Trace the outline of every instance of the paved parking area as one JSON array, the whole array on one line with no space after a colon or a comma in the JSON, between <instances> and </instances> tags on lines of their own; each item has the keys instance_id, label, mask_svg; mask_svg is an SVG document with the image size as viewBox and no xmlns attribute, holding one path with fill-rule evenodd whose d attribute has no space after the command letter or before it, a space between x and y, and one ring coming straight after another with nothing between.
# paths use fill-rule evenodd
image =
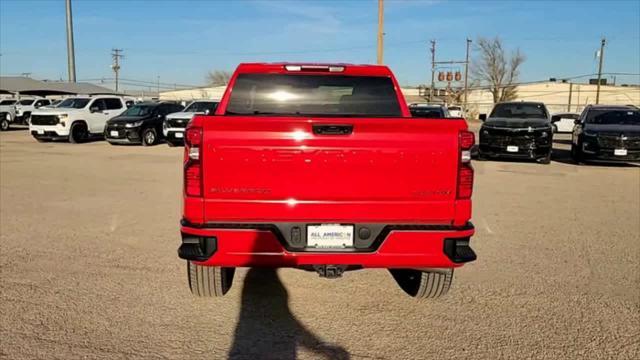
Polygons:
<instances>
[{"instance_id":1,"label":"paved parking area","mask_svg":"<svg viewBox=\"0 0 640 360\"><path fill-rule=\"evenodd\" d=\"M577 166L568 161L567 136L557 137L556 161L549 165L514 162L477 162L474 214L477 234L471 242L480 259L456 272L453 289L442 301L421 302L405 297L385 270L352 271L339 280L319 279L315 273L289 269L277 271L239 270L231 293L220 299L192 298L187 287L185 263L176 257L181 200L181 148L113 146L101 141L77 146L65 143L37 143L23 130L0 133L0 358L21 359L125 358L280 359L350 358L355 359L488 359L541 358L640 359L640 167L630 166Z\"/></svg>"}]
</instances>

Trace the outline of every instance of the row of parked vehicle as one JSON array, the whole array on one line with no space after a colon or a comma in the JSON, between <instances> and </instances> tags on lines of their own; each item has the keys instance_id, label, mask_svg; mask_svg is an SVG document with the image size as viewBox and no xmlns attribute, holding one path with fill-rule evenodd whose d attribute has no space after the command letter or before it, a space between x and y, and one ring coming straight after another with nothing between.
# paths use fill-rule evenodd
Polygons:
<instances>
[{"instance_id":1,"label":"row of parked vehicle","mask_svg":"<svg viewBox=\"0 0 640 360\"><path fill-rule=\"evenodd\" d=\"M607 161L640 161L640 116L638 108L634 106L588 105L581 114L570 113L550 114L545 104L537 102L506 102L495 105L490 114L480 114L479 119L484 122L480 130L477 156L479 160L498 158L531 159L543 164L550 164L553 148L553 133L572 132L571 156L577 162L602 160ZM54 101L44 98L5 99L0 101L0 128L5 131L13 123L28 124L30 133L38 142L63 139L77 144L94 138L103 138L112 144L140 144L148 146L164 141L171 146L184 145L184 129L193 115L213 113L219 103L213 100L197 100L185 107L178 103L161 101L134 103L134 99L115 96L78 96ZM414 118L455 118L464 117L461 107L429 104L410 104L409 109Z\"/></svg>"},{"instance_id":2,"label":"row of parked vehicle","mask_svg":"<svg viewBox=\"0 0 640 360\"><path fill-rule=\"evenodd\" d=\"M553 134L559 132L571 132L571 156L576 163L588 161L619 161L623 162L640 161L640 109L632 105L589 105L579 114L566 113L550 115L544 103L534 102L507 102L495 105L489 116L481 114L479 119L483 122L479 136L478 159L499 158L531 159L547 165L550 161L553 149Z\"/></svg>"},{"instance_id":3,"label":"row of parked vehicle","mask_svg":"<svg viewBox=\"0 0 640 360\"><path fill-rule=\"evenodd\" d=\"M579 163L587 161L640 161L640 110L634 105L588 105L581 114L573 113L560 113L551 115L543 102L507 102L496 104L489 115L481 113L479 117L483 124L480 130L477 159L481 160L497 158L529 159L544 164L550 164L553 148L553 134L558 133L572 133L571 155L575 162ZM409 107L413 117L428 118L458 117L462 115L451 111L452 107L428 104L411 104Z\"/></svg>"},{"instance_id":4,"label":"row of parked vehicle","mask_svg":"<svg viewBox=\"0 0 640 360\"><path fill-rule=\"evenodd\" d=\"M196 114L208 114L214 112L218 102L211 100L197 100L185 107L178 103L162 101L134 103L133 99L106 95L104 96L74 96L53 103L48 99L6 99L1 102L0 116L3 120L2 129L7 130L11 123L20 123L29 125L29 132L37 141L66 140L72 143L79 143L102 137L112 144L141 144L147 146L154 145L164 140L171 146L183 145L184 130L189 120Z\"/></svg>"}]
</instances>

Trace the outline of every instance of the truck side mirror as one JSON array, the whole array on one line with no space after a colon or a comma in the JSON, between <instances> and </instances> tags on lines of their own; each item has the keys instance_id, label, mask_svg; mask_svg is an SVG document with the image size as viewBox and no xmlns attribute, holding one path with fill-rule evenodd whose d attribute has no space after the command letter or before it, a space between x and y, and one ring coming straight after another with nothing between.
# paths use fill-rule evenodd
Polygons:
<instances>
[{"instance_id":1,"label":"truck side mirror","mask_svg":"<svg viewBox=\"0 0 640 360\"><path fill-rule=\"evenodd\" d=\"M483 122L486 121L487 117L487 114L479 114L479 120Z\"/></svg>"},{"instance_id":2,"label":"truck side mirror","mask_svg":"<svg viewBox=\"0 0 640 360\"><path fill-rule=\"evenodd\" d=\"M557 122L561 120L560 116L555 115L551 117L551 122L553 123Z\"/></svg>"},{"instance_id":3,"label":"truck side mirror","mask_svg":"<svg viewBox=\"0 0 640 360\"><path fill-rule=\"evenodd\" d=\"M576 125L582 124L581 123L580 119L575 119L574 122L575 126Z\"/></svg>"}]
</instances>

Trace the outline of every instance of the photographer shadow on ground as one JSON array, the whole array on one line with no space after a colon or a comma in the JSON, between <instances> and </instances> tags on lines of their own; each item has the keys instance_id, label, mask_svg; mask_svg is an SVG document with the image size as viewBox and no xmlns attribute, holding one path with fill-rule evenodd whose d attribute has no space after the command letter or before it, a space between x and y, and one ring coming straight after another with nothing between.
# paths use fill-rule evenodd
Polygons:
<instances>
[{"instance_id":1,"label":"photographer shadow on ground","mask_svg":"<svg viewBox=\"0 0 640 360\"><path fill-rule=\"evenodd\" d=\"M300 323L289 309L287 292L280 280L276 269L270 268L251 268L246 275L242 292L242 299L239 319L235 331L234 341L229 354L229 359L280 359L287 360L296 359L296 352L299 347L304 348L314 353L317 358L334 359L349 359L348 351L340 347L324 343Z\"/></svg>"}]
</instances>

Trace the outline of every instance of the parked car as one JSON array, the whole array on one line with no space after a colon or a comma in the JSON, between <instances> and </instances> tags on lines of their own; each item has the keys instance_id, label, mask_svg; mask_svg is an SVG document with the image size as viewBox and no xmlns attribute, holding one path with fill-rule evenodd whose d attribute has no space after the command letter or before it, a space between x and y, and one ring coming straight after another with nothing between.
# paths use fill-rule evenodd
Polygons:
<instances>
[{"instance_id":1,"label":"parked car","mask_svg":"<svg viewBox=\"0 0 640 360\"><path fill-rule=\"evenodd\" d=\"M214 118L197 114L187 126L185 134L183 219L181 223L182 244L177 254L188 262L188 284L196 296L222 296L231 288L235 267L291 267L315 270L321 277L336 278L345 271L363 268L387 268L403 291L416 298L438 297L446 293L451 285L453 269L477 258L468 243L475 230L470 222L473 169L470 165L470 150L474 143L474 136L463 119L434 119L430 121L414 121L396 80L387 66L362 65L239 64Z\"/></svg>"},{"instance_id":2,"label":"parked car","mask_svg":"<svg viewBox=\"0 0 640 360\"><path fill-rule=\"evenodd\" d=\"M573 130L572 137L571 155L576 162L591 161L640 161L640 110L633 106L589 105L583 111Z\"/></svg>"},{"instance_id":3,"label":"parked car","mask_svg":"<svg viewBox=\"0 0 640 360\"><path fill-rule=\"evenodd\" d=\"M29 124L31 115L35 110L41 107L46 106L51 104L51 100L42 98L22 98L15 104L16 112L16 117L20 119L23 124Z\"/></svg>"},{"instance_id":4,"label":"parked car","mask_svg":"<svg viewBox=\"0 0 640 360\"><path fill-rule=\"evenodd\" d=\"M16 116L15 105L17 101L16 99L4 99L0 101L0 130L5 131L9 129L11 124L16 120Z\"/></svg>"},{"instance_id":5,"label":"parked car","mask_svg":"<svg viewBox=\"0 0 640 360\"><path fill-rule=\"evenodd\" d=\"M575 123L575 119L576 121L580 116L580 114L574 113L558 113L551 116L552 126L554 133L572 133Z\"/></svg>"},{"instance_id":6,"label":"parked car","mask_svg":"<svg viewBox=\"0 0 640 360\"><path fill-rule=\"evenodd\" d=\"M447 107L449 114L450 117L457 118L464 118L464 112L461 106L456 105L452 105Z\"/></svg>"},{"instance_id":7,"label":"parked car","mask_svg":"<svg viewBox=\"0 0 640 360\"><path fill-rule=\"evenodd\" d=\"M543 164L550 164L553 140L553 133L548 111L544 103L532 102L506 102L496 104L488 117L484 114L480 114L480 120L484 122L481 127L479 136L478 159L490 158L500 158L531 159Z\"/></svg>"},{"instance_id":8,"label":"parked car","mask_svg":"<svg viewBox=\"0 0 640 360\"><path fill-rule=\"evenodd\" d=\"M409 105L409 109L412 117L425 118L436 118L438 119L451 117L445 105L424 104L414 103Z\"/></svg>"},{"instance_id":9,"label":"parked car","mask_svg":"<svg viewBox=\"0 0 640 360\"><path fill-rule=\"evenodd\" d=\"M126 109L123 98L114 96L80 96L67 98L54 109L38 109L32 113L29 129L31 134L39 141L44 141L62 139L67 139L72 143L80 143L92 138L102 137L106 121L119 115Z\"/></svg>"},{"instance_id":10,"label":"parked car","mask_svg":"<svg viewBox=\"0 0 640 360\"><path fill-rule=\"evenodd\" d=\"M194 115L200 114L209 115L209 114L213 115L218 104L218 101L204 100L198 100L189 104L183 111L167 115L163 125L163 134L169 146L183 145L184 141L184 131L187 124Z\"/></svg>"},{"instance_id":11,"label":"parked car","mask_svg":"<svg viewBox=\"0 0 640 360\"><path fill-rule=\"evenodd\" d=\"M105 139L112 144L121 144L125 143L134 144L141 144L145 146L156 145L163 137L162 129L164 120L167 114L180 111L184 108L178 104L166 102L144 102L132 106L119 116L107 121L104 131Z\"/></svg>"}]
</instances>

